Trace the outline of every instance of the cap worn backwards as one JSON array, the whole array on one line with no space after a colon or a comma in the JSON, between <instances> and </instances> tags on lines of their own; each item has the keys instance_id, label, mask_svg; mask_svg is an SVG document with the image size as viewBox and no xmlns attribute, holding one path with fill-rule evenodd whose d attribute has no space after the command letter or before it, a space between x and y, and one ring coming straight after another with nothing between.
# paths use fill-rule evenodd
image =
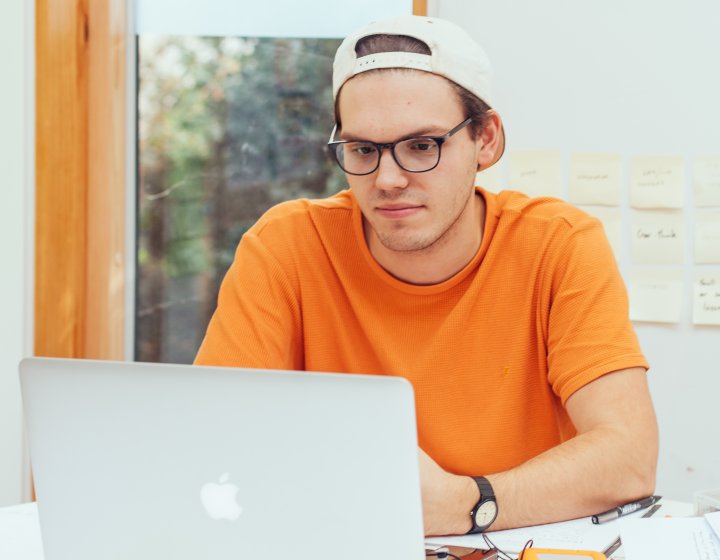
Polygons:
<instances>
[{"instance_id":1,"label":"cap worn backwards","mask_svg":"<svg viewBox=\"0 0 720 560\"><path fill-rule=\"evenodd\" d=\"M439 75L461 86L492 107L490 94L492 70L486 53L462 28L446 20L421 16L405 15L373 22L349 35L341 44L336 53L333 66L333 96L335 100L343 84L354 76L370 70L396 68L414 69ZM400 52L385 52L358 57L356 51L358 41L372 35L400 35L412 37L426 44L431 54ZM505 142L504 131L501 127L500 140L495 156L488 167L497 161L503 153Z\"/></svg>"}]
</instances>

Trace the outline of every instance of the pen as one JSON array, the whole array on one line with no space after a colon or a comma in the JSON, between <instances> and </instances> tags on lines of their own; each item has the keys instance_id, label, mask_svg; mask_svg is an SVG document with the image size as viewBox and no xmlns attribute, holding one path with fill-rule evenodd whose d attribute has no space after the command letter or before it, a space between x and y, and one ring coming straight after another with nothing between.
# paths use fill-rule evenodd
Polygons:
<instances>
[{"instance_id":1,"label":"pen","mask_svg":"<svg viewBox=\"0 0 720 560\"><path fill-rule=\"evenodd\" d=\"M605 512L592 516L592 522L595 524L601 524L632 513L651 506L661 499L661 496L651 496L637 501L613 508Z\"/></svg>"},{"instance_id":2,"label":"pen","mask_svg":"<svg viewBox=\"0 0 720 560\"><path fill-rule=\"evenodd\" d=\"M603 552L607 559L610 559L613 554L622 544L620 536L618 536L614 542L606 548ZM641 515L641 518L648 518L652 517L655 512L662 506L657 503Z\"/></svg>"}]
</instances>

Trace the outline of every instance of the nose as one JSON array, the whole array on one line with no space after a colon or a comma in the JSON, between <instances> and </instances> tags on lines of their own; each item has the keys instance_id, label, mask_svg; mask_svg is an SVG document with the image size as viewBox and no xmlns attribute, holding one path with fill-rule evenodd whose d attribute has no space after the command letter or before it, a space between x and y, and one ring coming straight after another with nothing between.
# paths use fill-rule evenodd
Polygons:
<instances>
[{"instance_id":1,"label":"nose","mask_svg":"<svg viewBox=\"0 0 720 560\"><path fill-rule=\"evenodd\" d=\"M375 184L377 188L384 190L400 189L405 188L408 184L407 172L400 167L395 160L390 150L386 148L381 151L380 160L378 168L376 172Z\"/></svg>"}]
</instances>

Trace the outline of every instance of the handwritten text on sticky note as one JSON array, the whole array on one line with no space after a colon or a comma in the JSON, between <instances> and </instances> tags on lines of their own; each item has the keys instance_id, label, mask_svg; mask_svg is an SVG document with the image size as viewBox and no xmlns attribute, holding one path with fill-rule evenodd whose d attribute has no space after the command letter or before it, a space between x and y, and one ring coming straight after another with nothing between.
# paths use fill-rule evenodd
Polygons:
<instances>
[{"instance_id":1,"label":"handwritten text on sticky note","mask_svg":"<svg viewBox=\"0 0 720 560\"><path fill-rule=\"evenodd\" d=\"M575 154L571 155L568 189L568 196L570 201L576 204L596 204L612 206L619 206L621 201L622 175L622 160L620 155L610 154Z\"/></svg>"},{"instance_id":2,"label":"handwritten text on sticky note","mask_svg":"<svg viewBox=\"0 0 720 560\"><path fill-rule=\"evenodd\" d=\"M682 212L673 211L639 211L633 213L632 232L632 252L633 262L637 264L682 264L684 256L685 230Z\"/></svg>"},{"instance_id":3,"label":"handwritten text on sticky note","mask_svg":"<svg viewBox=\"0 0 720 560\"><path fill-rule=\"evenodd\" d=\"M684 188L685 182L683 158L679 156L634 156L631 161L630 200L631 206L638 208L682 208L684 200Z\"/></svg>"},{"instance_id":4,"label":"handwritten text on sticky note","mask_svg":"<svg viewBox=\"0 0 720 560\"><path fill-rule=\"evenodd\" d=\"M697 273L694 289L693 323L701 325L720 325L720 270L715 274Z\"/></svg>"},{"instance_id":5,"label":"handwritten text on sticky note","mask_svg":"<svg viewBox=\"0 0 720 560\"><path fill-rule=\"evenodd\" d=\"M509 159L509 188L523 192L531 196L544 196L561 197L561 159L560 152L556 150L524 150L511 152Z\"/></svg>"}]
</instances>

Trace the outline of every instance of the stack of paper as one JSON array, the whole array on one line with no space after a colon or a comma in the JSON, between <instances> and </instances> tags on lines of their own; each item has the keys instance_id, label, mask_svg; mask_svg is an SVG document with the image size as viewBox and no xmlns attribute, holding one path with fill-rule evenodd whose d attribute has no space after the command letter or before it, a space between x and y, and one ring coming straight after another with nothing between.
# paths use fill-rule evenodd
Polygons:
<instances>
[{"instance_id":1,"label":"stack of paper","mask_svg":"<svg viewBox=\"0 0 720 560\"><path fill-rule=\"evenodd\" d=\"M681 558L685 560L720 560L720 512L707 513L704 517L681 518L629 519L620 521L620 530L625 560L656 560L660 558Z\"/></svg>"},{"instance_id":2,"label":"stack of paper","mask_svg":"<svg viewBox=\"0 0 720 560\"><path fill-rule=\"evenodd\" d=\"M529 527L499 531L491 531L485 534L498 549L511 554L518 554L524 547L527 542L532 539L534 547L540 548L602 551L612 544L619 534L619 528L618 521L612 521L598 525L593 524L590 517L569 521ZM426 539L426 544L486 549L488 547L481 533L475 535L432 537ZM642 510L628 517L636 517L641 515L645 512Z\"/></svg>"}]
</instances>

